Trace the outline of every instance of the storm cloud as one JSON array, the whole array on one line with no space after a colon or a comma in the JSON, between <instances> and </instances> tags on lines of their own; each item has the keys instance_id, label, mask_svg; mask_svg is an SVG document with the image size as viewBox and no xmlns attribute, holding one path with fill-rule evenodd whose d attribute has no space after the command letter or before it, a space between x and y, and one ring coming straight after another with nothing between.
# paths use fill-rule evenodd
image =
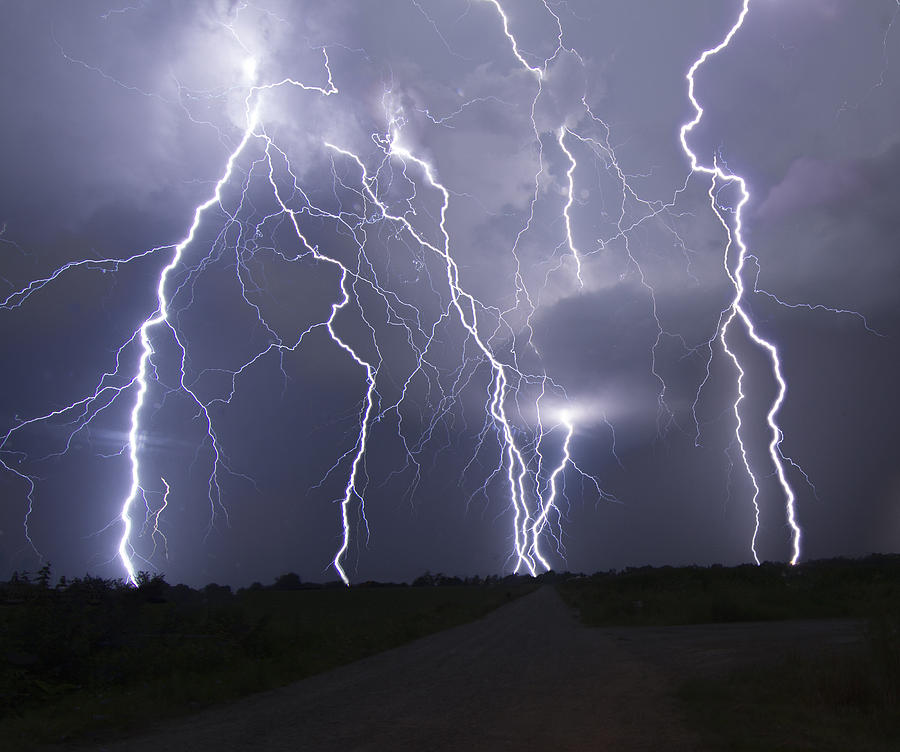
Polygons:
<instances>
[{"instance_id":1,"label":"storm cloud","mask_svg":"<svg viewBox=\"0 0 900 752\"><path fill-rule=\"evenodd\" d=\"M172 336L154 335L151 382L140 435L144 492L133 510L135 560L177 581L246 583L294 570L305 579L332 579L330 563L341 540L340 503L366 397L365 371L322 327L342 296L337 265L313 257L312 248L354 271L353 302L333 318L342 340L378 369L378 414L362 467L365 513L353 504L347 567L353 579L410 579L426 569L463 574L513 570L513 515L503 481L502 441L486 414L492 371L451 306L445 259L379 213L366 185L434 248L447 247L492 353L523 379L521 399L508 398L517 440L533 451L543 404L545 466L529 465L542 485L561 453L563 429L552 411L568 404L575 422L564 492L543 546L554 568L586 571L640 564L750 561L754 510L735 435L736 370L716 336L734 291L728 229L738 197L734 187L690 172L678 131L693 115L684 74L702 51L719 43L740 13L740 2L502 2L525 64L517 58L494 3L393 0L379 3L209 2L68 3L40 0L4 3L0 27L3 169L0 206L0 335L4 344L0 460L0 575L49 559L60 572L121 576L118 515L130 481L127 447L139 345L129 339L155 309L159 275L220 179L256 105L260 120L169 284ZM900 534L895 448L900 321L897 314L900 146L900 22L895 2L751 2L747 20L730 45L697 72L695 87L705 115L689 139L699 158L747 179L745 304L761 334L778 346L788 389L779 420L807 558L895 550ZM746 369L741 414L748 457L760 468L761 558L790 557L783 495L772 476L766 415L777 390L767 356L736 330L733 344ZM77 410L16 428L84 398L106 382L123 391L77 433ZM27 295L15 294L71 262L88 260ZM425 162L449 197L442 227L442 195L412 158ZM416 352L429 332L428 365L416 372ZM221 452L217 489L209 490L217 446ZM198 401L216 425L214 448ZM299 238L280 202L297 213Z\"/></svg>"}]
</instances>

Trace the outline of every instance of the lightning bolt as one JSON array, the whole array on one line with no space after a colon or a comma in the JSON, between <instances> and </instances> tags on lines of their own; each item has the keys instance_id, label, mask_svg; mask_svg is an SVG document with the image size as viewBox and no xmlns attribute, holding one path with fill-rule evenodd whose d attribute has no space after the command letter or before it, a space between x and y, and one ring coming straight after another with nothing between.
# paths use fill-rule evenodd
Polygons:
<instances>
[{"instance_id":1,"label":"lightning bolt","mask_svg":"<svg viewBox=\"0 0 900 752\"><path fill-rule=\"evenodd\" d=\"M681 146L689 160L692 173L708 175L711 180L710 194L712 208L727 233L728 241L725 248L723 262L734 291L730 306L721 315L716 335L709 343L711 360L713 343L716 337L737 371L737 396L733 406L736 424L735 437L745 469L753 487L752 503L754 508L755 522L750 549L758 565L757 539L760 531L759 479L751 464L744 439L740 405L746 398L744 387L746 371L728 336L732 326L740 326L748 338L768 356L773 378L777 385L777 393L768 410L766 420L770 433L768 453L784 497L787 523L791 531L791 565L800 560L802 532L797 520L796 495L787 477L784 457L781 447L784 435L777 418L788 392L778 349L773 343L759 334L745 306L745 286L743 275L750 255L743 237L743 210L751 197L744 178L721 168L717 159L711 164L703 164L689 145L688 137L703 118L704 111L695 94L695 74L711 58L727 48L744 23L749 10L750 0L743 0L738 18L719 44L702 52L687 71L688 96L695 113L693 119L681 126L680 133ZM729 184L737 186L740 198L733 208L733 228L717 201L715 188L717 184ZM706 377L701 385L701 389L710 375L708 362ZM736 261L730 265L731 256L736 255Z\"/></svg>"},{"instance_id":2,"label":"lightning bolt","mask_svg":"<svg viewBox=\"0 0 900 752\"><path fill-rule=\"evenodd\" d=\"M139 449L141 434L141 415L148 390L148 372L154 350L151 343L151 331L163 325L169 330L178 346L181 356L182 389L193 397L205 419L216 455L216 467L219 461L218 443L212 432L212 422L207 408L183 380L184 369L185 347L169 319L169 307L166 287L169 277L181 262L185 250L193 241L203 215L208 208L221 203L223 187L230 181L236 160L251 140L258 118L258 112L255 108L248 116L247 127L237 147L228 158L224 172L210 198L195 209L193 221L187 234L175 247L169 262L162 270L157 285L158 310L141 324L137 334L141 347L141 353L134 382L137 386L136 398L133 404L128 439L128 455L131 466L131 486L122 504L120 516L124 530L117 550L130 582L137 584L131 539L133 525L132 508L143 490L141 484L141 467ZM214 478L210 483L218 488L217 482Z\"/></svg>"},{"instance_id":3,"label":"lightning bolt","mask_svg":"<svg viewBox=\"0 0 900 752\"><path fill-rule=\"evenodd\" d=\"M238 221L223 206L223 191L232 179L236 164L252 140L264 137L256 131L259 123L260 93L283 86L292 86L326 96L337 93L330 70L327 50L322 50L328 86L311 85L289 78L273 83L251 87L245 101L246 126L237 145L227 158L224 170L210 197L195 208L192 222L184 238L173 246L157 247L122 258L86 259L65 264L46 277L31 282L25 287L10 294L0 304L0 310L10 310L21 306L38 291L71 270L82 267L94 270L114 271L137 260L168 251L172 254L157 278L156 291L157 308L116 351L114 369L102 375L93 393L60 409L20 421L0 437L0 455L11 451L6 447L17 433L30 426L58 418L71 416L69 425L74 427L68 434L63 450L50 456L58 456L68 451L76 435L85 429L123 393L134 391L127 442L123 450L130 464L130 486L121 504L118 517L122 530L117 551L128 581L137 584L136 553L133 546L134 506L140 498L147 504L147 494L142 485L141 445L143 437L142 418L152 378L158 381L152 339L155 329L167 331L180 354L180 379L177 389L191 398L206 427L206 434L214 455L208 485L213 521L217 505L228 515L222 504L218 474L220 467L232 472L220 445L209 410L212 402L204 402L186 380L187 348L170 314L169 278L183 265L185 254L194 242L203 217L213 207L218 207L233 221ZM28 522L33 510L36 478L17 469L0 456L0 465L25 482L27 506L25 521L25 537L38 554L28 531ZM139 343L140 351L136 371L125 383L116 383L124 370L122 360L127 348ZM340 281L345 300L332 306L332 316L325 325L335 342L363 364L353 350L338 338L332 327L334 315L350 300L344 285L348 271L344 267L345 277ZM161 507L147 516L153 518L151 538L162 535L159 529L160 516L168 505L170 485L163 479L166 488ZM233 373L233 378L264 354L260 353ZM358 459L354 463L347 496L351 495ZM253 59L244 70L256 70ZM205 268L208 257L193 270ZM180 292L187 282L183 282L174 292ZM13 452L20 462L22 454ZM247 291L242 283L245 302ZM241 204L247 189L245 184Z\"/></svg>"},{"instance_id":4,"label":"lightning bolt","mask_svg":"<svg viewBox=\"0 0 900 752\"><path fill-rule=\"evenodd\" d=\"M404 175L409 164L417 167L429 187L439 192L441 199L439 216L440 244L433 244L416 228L407 216L392 213L378 194L377 181L369 173L363 161L357 154L329 142L325 146L353 161L360 171L363 190L367 198L378 210L381 219L401 226L420 246L437 255L443 261L452 306L458 321L490 367L491 375L486 408L493 421L501 446L510 504L514 511L515 571L525 568L532 574L536 574L536 560L549 569L549 565L540 553L538 536L546 523L546 517L555 500L555 478L562 469L562 465L553 475L552 494L534 521L525 489L529 463L516 439L516 433L506 403L517 394L515 382L524 378L523 374L513 371L497 357L480 330L478 319L480 303L460 285L460 269L450 253L451 238L446 226L450 197L450 191L439 182L431 165L399 144L399 132L394 132L385 150L388 158L396 158L404 163ZM334 561L339 569L344 547ZM360 450L365 451L364 439L360 444ZM568 459L568 439L564 451Z\"/></svg>"}]
</instances>

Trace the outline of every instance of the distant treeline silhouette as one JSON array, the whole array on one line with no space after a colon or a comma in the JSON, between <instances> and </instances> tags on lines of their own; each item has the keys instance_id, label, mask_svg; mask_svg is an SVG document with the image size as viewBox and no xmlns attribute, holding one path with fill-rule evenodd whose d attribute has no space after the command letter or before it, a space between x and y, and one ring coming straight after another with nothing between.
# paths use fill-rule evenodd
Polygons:
<instances>
[{"instance_id":1,"label":"distant treeline silhouette","mask_svg":"<svg viewBox=\"0 0 900 752\"><path fill-rule=\"evenodd\" d=\"M105 578L89 574L74 578L60 577L54 586L52 580L51 564L47 563L34 574L27 571L14 571L9 581L0 582L0 604L18 604L34 598L61 598L68 601L79 600L90 602L119 598L140 602L177 602L221 600L243 592L345 589L344 583L338 580L321 583L303 581L297 573L289 572L277 576L271 584L265 585L257 581L234 592L231 586L211 583L196 589L183 584L171 584L166 581L164 573L137 572L136 586L123 579ZM528 583L550 584L579 575L549 572L534 577L516 574L460 577L427 571L413 580L411 584L370 580L352 584L352 588L426 587L490 587L504 585L512 586Z\"/></svg>"}]
</instances>

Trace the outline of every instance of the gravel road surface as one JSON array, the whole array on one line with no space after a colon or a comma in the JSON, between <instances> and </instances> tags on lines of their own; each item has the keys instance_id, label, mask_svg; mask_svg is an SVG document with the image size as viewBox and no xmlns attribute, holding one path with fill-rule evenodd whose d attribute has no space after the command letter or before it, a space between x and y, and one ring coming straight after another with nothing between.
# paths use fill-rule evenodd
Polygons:
<instances>
[{"instance_id":1,"label":"gravel road surface","mask_svg":"<svg viewBox=\"0 0 900 752\"><path fill-rule=\"evenodd\" d=\"M615 636L579 624L552 587L543 587L481 619L291 685L160 725L138 737L92 747L109 752L231 752L236 750L342 752L437 752L442 750L489 751L572 750L629 752L635 749L674 752L700 749L695 738L682 724L669 693L673 686L666 671L631 651Z\"/></svg>"}]
</instances>

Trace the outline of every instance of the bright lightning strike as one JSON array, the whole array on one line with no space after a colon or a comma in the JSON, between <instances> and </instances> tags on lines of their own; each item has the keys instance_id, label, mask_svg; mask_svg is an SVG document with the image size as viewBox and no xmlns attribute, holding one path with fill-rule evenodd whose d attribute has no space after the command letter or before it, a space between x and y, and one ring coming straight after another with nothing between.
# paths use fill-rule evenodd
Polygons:
<instances>
[{"instance_id":1,"label":"bright lightning strike","mask_svg":"<svg viewBox=\"0 0 900 752\"><path fill-rule=\"evenodd\" d=\"M728 235L724 258L725 271L735 287L731 305L723 313L716 336L738 372L737 387L738 395L733 406L736 422L735 439L739 447L743 463L754 490L752 501L755 511L755 526L751 542L751 550L755 560L759 564L756 544L760 528L759 485L758 474L751 465L744 440L740 407L746 396L744 389L746 371L739 356L730 345L728 334L735 322L739 323L750 340L768 355L771 365L771 373L778 386L777 394L765 417L770 430L769 455L785 498L786 518L791 531L791 564L797 564L801 555L801 529L797 520L795 493L787 477L781 448L783 433L777 420L787 393L787 387L777 346L759 334L745 306L745 285L743 276L749 253L743 237L743 211L751 196L743 177L722 170L717 159L711 165L703 164L688 143L688 137L703 117L704 111L695 94L695 74L712 57L726 49L742 26L749 11L750 0L744 0L737 19L724 38L717 46L703 51L687 72L688 96L695 113L693 119L680 128L680 143L689 160L692 172L709 175L713 182L710 191L712 209L720 219ZM740 198L733 210L733 230L716 201L714 190L717 181L738 186ZM737 261L731 266L730 261L732 242L737 248Z\"/></svg>"},{"instance_id":2,"label":"bright lightning strike","mask_svg":"<svg viewBox=\"0 0 900 752\"><path fill-rule=\"evenodd\" d=\"M120 516L124 528L118 549L119 556L125 568L129 580L136 584L136 573L131 546L132 522L132 508L142 491L139 447L141 430L141 414L148 388L148 371L153 350L150 334L156 328L164 324L170 330L180 349L183 369L185 350L169 320L167 285L169 276L180 263L185 250L192 242L205 210L221 201L222 190L231 177L235 162L250 140L257 123L257 109L248 112L248 123L242 139L235 150L229 157L223 174L210 198L196 208L191 226L186 236L175 248L170 261L163 269L157 285L157 295L158 307L155 313L143 322L138 331L139 339L142 349L136 376L137 392L131 415L131 423L128 441L128 454L131 465L131 486L122 505ZM198 399L198 407L204 415L210 432L212 427L208 411ZM187 385L181 384L187 393L193 394Z\"/></svg>"}]
</instances>

